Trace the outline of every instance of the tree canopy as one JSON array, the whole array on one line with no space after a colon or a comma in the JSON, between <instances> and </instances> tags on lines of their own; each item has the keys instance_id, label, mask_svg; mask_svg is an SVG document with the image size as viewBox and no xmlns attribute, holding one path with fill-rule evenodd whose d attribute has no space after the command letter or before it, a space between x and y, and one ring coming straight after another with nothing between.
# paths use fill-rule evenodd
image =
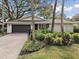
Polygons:
<instances>
[{"instance_id":1,"label":"tree canopy","mask_svg":"<svg viewBox=\"0 0 79 59\"><path fill-rule=\"evenodd\" d=\"M28 16L31 15L31 0L4 0L4 3L3 4L4 4L4 15L5 15L5 19L9 18L10 20L18 19L21 18L22 16L26 15ZM50 13L49 13L49 8L48 8L49 7L49 4L48 3L47 0L34 0L34 14L37 15L41 17L42 16L43 18L47 18ZM0 11L0 16L2 11ZM1 5L0 5L1 6ZM45 8L45 9L44 8ZM2 10L2 9L1 9Z\"/></svg>"}]
</instances>

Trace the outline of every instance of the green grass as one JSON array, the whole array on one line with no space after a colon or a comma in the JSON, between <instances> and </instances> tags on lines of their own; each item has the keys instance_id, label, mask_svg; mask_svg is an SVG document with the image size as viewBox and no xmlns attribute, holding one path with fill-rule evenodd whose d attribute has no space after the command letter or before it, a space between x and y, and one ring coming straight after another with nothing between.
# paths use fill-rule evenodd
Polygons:
<instances>
[{"instance_id":1,"label":"green grass","mask_svg":"<svg viewBox=\"0 0 79 59\"><path fill-rule=\"evenodd\" d=\"M77 44L75 44L71 46L47 46L39 51L26 55L22 56L21 57L20 55L18 59L79 59L79 45Z\"/></svg>"}]
</instances>

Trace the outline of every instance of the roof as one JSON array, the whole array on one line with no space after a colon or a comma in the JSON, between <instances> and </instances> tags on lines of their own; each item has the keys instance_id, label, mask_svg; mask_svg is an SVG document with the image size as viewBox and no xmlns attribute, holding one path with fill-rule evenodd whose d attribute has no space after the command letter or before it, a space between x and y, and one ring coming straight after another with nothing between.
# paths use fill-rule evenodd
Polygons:
<instances>
[{"instance_id":1,"label":"roof","mask_svg":"<svg viewBox=\"0 0 79 59\"><path fill-rule=\"evenodd\" d=\"M27 22L28 21L32 21L32 16L28 16L27 18L27 16L23 16L23 17L17 20L18 21L23 21L21 22L26 21ZM34 19L36 21L41 21L46 20L40 17L35 16Z\"/></svg>"},{"instance_id":2,"label":"roof","mask_svg":"<svg viewBox=\"0 0 79 59\"><path fill-rule=\"evenodd\" d=\"M31 24L32 22L32 17L30 15L29 17L23 16L23 17L17 20L12 21L8 21L7 23L12 24ZM49 19L45 20L47 19L43 19L39 17L34 16L36 17L34 18L35 24L42 24L46 23L51 24L52 23L52 19ZM63 23L66 24L72 24L73 22L65 20L63 20ZM57 24L61 24L61 20L59 19L55 19L55 23Z\"/></svg>"},{"instance_id":3,"label":"roof","mask_svg":"<svg viewBox=\"0 0 79 59\"><path fill-rule=\"evenodd\" d=\"M79 24L79 21L71 21L75 24Z\"/></svg>"},{"instance_id":4,"label":"roof","mask_svg":"<svg viewBox=\"0 0 79 59\"><path fill-rule=\"evenodd\" d=\"M55 23L61 23L61 19L55 19ZM73 23L73 22L65 20L63 20L63 23L70 23L68 24L72 23ZM47 22L52 23L52 19L48 19L48 20L45 21Z\"/></svg>"}]
</instances>

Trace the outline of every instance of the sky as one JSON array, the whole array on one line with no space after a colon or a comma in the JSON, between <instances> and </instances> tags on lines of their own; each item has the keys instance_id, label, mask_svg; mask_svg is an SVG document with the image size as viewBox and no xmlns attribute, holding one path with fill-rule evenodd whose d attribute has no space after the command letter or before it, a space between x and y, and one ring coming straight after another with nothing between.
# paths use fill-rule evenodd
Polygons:
<instances>
[{"instance_id":1,"label":"sky","mask_svg":"<svg viewBox=\"0 0 79 59\"><path fill-rule=\"evenodd\" d=\"M67 16L65 17L73 18L71 17L77 14L79 14L79 0L65 0L65 4L64 9L65 13L63 13ZM59 2L60 1L62 0L58 0L57 10L56 11L56 12L60 12L61 10L61 2ZM55 4L51 1L54 1L55 0L49 0L47 1L51 4ZM0 0L0 1L1 1L2 0Z\"/></svg>"},{"instance_id":2,"label":"sky","mask_svg":"<svg viewBox=\"0 0 79 59\"><path fill-rule=\"evenodd\" d=\"M79 14L79 0L65 0L65 4L64 8L65 14L67 17L72 18L72 16L77 15L75 14ZM58 2L57 9L57 11L61 11L61 4L62 3ZM53 2L50 2L53 0L48 0L48 2L53 4Z\"/></svg>"}]
</instances>

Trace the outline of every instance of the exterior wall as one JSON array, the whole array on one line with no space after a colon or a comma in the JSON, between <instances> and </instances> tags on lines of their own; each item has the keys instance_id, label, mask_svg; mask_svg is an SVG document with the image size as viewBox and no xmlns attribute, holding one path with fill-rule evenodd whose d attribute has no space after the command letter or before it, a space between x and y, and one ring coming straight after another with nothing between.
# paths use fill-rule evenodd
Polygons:
<instances>
[{"instance_id":1,"label":"exterior wall","mask_svg":"<svg viewBox=\"0 0 79 59\"><path fill-rule=\"evenodd\" d=\"M71 24L64 24L64 32L73 32L73 25ZM61 29L60 24L55 24L54 28L54 32L61 32ZM7 24L7 33L12 33L12 24ZM48 29L50 32L51 28L51 24L49 24L49 27ZM32 23L31 26L31 31L33 27L32 28Z\"/></svg>"},{"instance_id":2,"label":"exterior wall","mask_svg":"<svg viewBox=\"0 0 79 59\"><path fill-rule=\"evenodd\" d=\"M67 32L74 32L74 30L73 25L65 25L64 27L64 31Z\"/></svg>"},{"instance_id":3,"label":"exterior wall","mask_svg":"<svg viewBox=\"0 0 79 59\"><path fill-rule=\"evenodd\" d=\"M73 25L71 24L64 24L64 32L73 32ZM61 25L59 24L55 24L54 28L54 32L61 32ZM48 30L51 30L51 25L50 23Z\"/></svg>"},{"instance_id":4,"label":"exterior wall","mask_svg":"<svg viewBox=\"0 0 79 59\"><path fill-rule=\"evenodd\" d=\"M7 24L7 33L12 33L12 25L11 24Z\"/></svg>"},{"instance_id":5,"label":"exterior wall","mask_svg":"<svg viewBox=\"0 0 79 59\"><path fill-rule=\"evenodd\" d=\"M54 28L54 32L61 32L61 28L60 25L56 24L55 24Z\"/></svg>"}]
</instances>

